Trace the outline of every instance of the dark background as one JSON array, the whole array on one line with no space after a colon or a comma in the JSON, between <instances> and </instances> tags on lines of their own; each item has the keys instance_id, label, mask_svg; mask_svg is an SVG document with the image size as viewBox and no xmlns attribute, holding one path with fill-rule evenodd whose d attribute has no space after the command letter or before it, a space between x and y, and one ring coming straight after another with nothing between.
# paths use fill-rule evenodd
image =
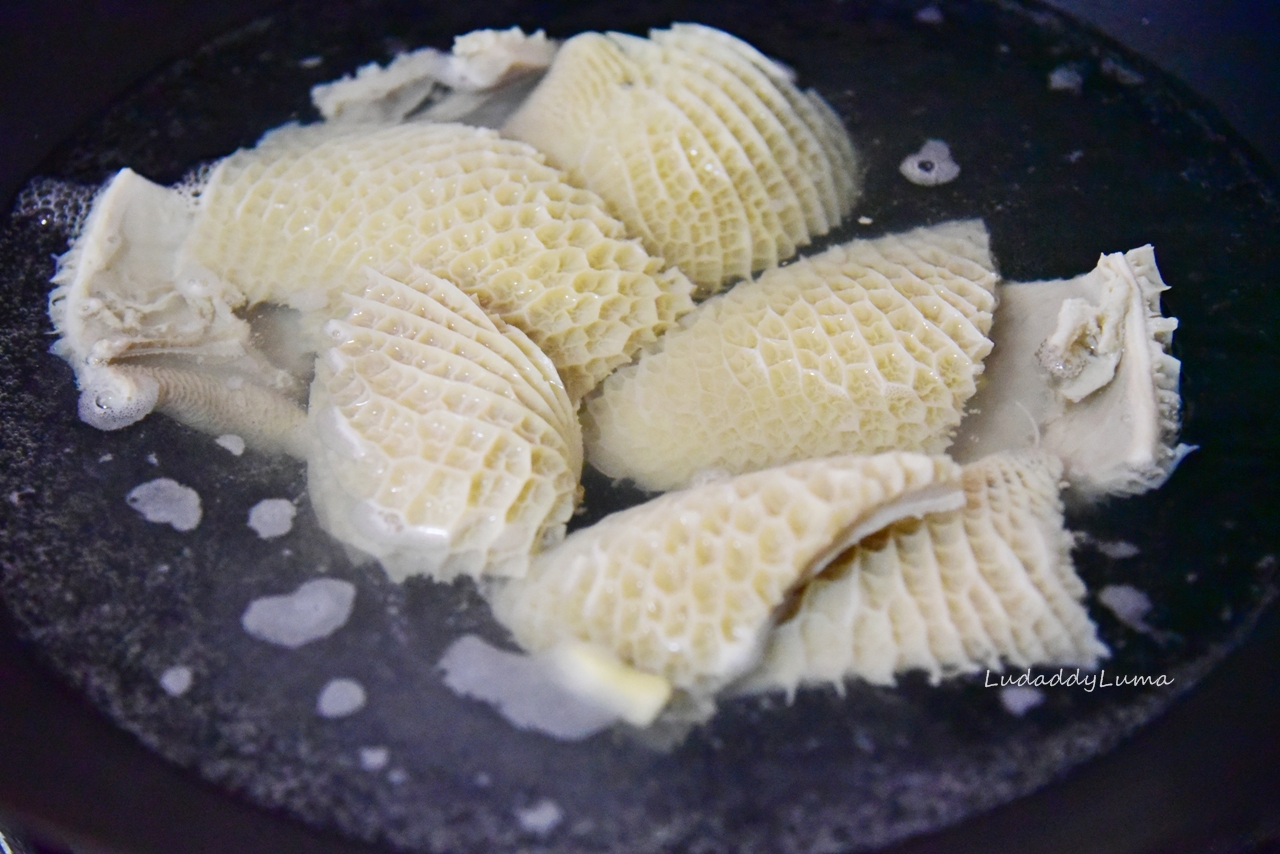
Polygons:
<instances>
[{"instance_id":1,"label":"dark background","mask_svg":"<svg viewBox=\"0 0 1280 854\"><path fill-rule=\"evenodd\" d=\"M927 839L915 840L892 850L901 854L953 852L1280 852L1280 618L1265 615L1250 641L1168 714L1116 751L1043 791ZM292 822L238 802L152 755L42 670L16 640L0 611L0 822L20 823L52 850L143 852L357 852L362 846L322 837ZM197 5L171 0L0 2L0 205L7 209L15 192L51 149L112 99L158 68L274 4L265 0L235 0ZM1280 167L1280 3L1237 0L1213 5L1185 0L1055 0L1052 5L1079 17L1161 65L1216 105L1227 119L1274 167Z\"/></svg>"}]
</instances>

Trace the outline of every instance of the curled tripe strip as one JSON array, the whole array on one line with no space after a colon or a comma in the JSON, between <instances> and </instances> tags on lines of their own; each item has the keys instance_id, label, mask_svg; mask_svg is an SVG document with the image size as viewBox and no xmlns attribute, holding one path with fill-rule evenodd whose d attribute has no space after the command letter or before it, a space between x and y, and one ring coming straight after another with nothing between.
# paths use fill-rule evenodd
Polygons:
<instances>
[{"instance_id":1,"label":"curled tripe strip","mask_svg":"<svg viewBox=\"0 0 1280 854\"><path fill-rule=\"evenodd\" d=\"M1064 529L1059 487L1061 464L1053 456L1034 454L997 454L963 467L964 507L897 522L866 538L831 563L823 573L804 588L791 615L772 632L761 666L743 681L744 690L794 689L805 684L833 683L841 691L845 679L858 678L877 684L893 684L897 674L922 669L935 684L942 677L1012 666L1054 665L1092 667L1109 654L1080 600L1086 591L1071 561L1072 536Z\"/></svg>"},{"instance_id":2,"label":"curled tripe strip","mask_svg":"<svg viewBox=\"0 0 1280 854\"><path fill-rule=\"evenodd\" d=\"M674 493L610 516L535 557L525 578L498 583L490 593L494 613L527 651L540 652L565 644L588 644L607 651L628 667L661 677L686 693L707 697L755 666L774 620L793 594L852 544L899 519L962 506L958 466L943 457L892 453L867 457L837 457L796 463Z\"/></svg>"}]
</instances>

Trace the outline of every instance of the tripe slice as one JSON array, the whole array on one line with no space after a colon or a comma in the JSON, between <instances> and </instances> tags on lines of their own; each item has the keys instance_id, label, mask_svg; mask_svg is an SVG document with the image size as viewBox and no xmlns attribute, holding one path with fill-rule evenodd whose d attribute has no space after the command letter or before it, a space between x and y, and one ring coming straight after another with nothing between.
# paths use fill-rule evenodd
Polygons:
<instances>
[{"instance_id":1,"label":"tripe slice","mask_svg":"<svg viewBox=\"0 0 1280 854\"><path fill-rule=\"evenodd\" d=\"M857 678L876 684L894 684L897 674L920 669L935 683L944 677L990 669L1043 665L1093 667L1109 654L1081 601L1086 590L1075 572L1070 555L1073 539L1063 526L1063 511L1059 493L1061 466L1055 457L1041 454L997 454L963 468L964 507L895 523L869 536L835 560L801 592L794 612L773 630L761 666L741 683L743 691L784 690L791 694L802 685L832 683L842 691L845 679Z\"/></svg>"},{"instance_id":2,"label":"tripe slice","mask_svg":"<svg viewBox=\"0 0 1280 854\"><path fill-rule=\"evenodd\" d=\"M796 247L832 229L854 205L859 181L852 145L832 110L816 105L817 95L801 93L779 66L766 73L747 57L754 49L721 31L677 26L672 32L653 31L649 40L616 33L584 33L565 43L544 79L503 128L505 134L530 142L604 198L650 249L681 267L708 295L727 283L785 260Z\"/></svg>"},{"instance_id":3,"label":"tripe slice","mask_svg":"<svg viewBox=\"0 0 1280 854\"><path fill-rule=\"evenodd\" d=\"M939 453L947 447L988 353L995 278L986 229L978 219L945 224L872 240L856 240L767 273L703 303L637 361L613 374L584 408L584 433L589 461L608 476L631 479L647 491L678 488L708 469L737 474L814 456L906 450Z\"/></svg>"},{"instance_id":4,"label":"tripe slice","mask_svg":"<svg viewBox=\"0 0 1280 854\"><path fill-rule=\"evenodd\" d=\"M576 500L582 458L575 431L567 434L526 404L531 395L518 393L511 384L518 379L488 372L483 364L458 358L455 338L467 324L441 325L438 344L425 330L433 321L423 319L429 311L402 307L413 299L443 303L406 288L393 288L374 273L374 281L344 319L325 325L335 344L320 356L308 414L317 438L307 467L311 499L322 525L339 540L379 559L390 577L398 581L415 574L446 581L461 574L523 576L531 554L562 538ZM466 299L455 287L440 279L433 286Z\"/></svg>"},{"instance_id":5,"label":"tripe slice","mask_svg":"<svg viewBox=\"0 0 1280 854\"><path fill-rule=\"evenodd\" d=\"M947 459L913 454L887 454L869 457L840 457L802 462L670 494L610 516L535 557L526 578L496 584L490 595L495 615L527 651L540 652L571 641L588 642L609 651L625 665L667 679L676 689L706 697L754 667L775 618L792 594L853 543L896 520L963 505L958 467Z\"/></svg>"},{"instance_id":6,"label":"tripe slice","mask_svg":"<svg viewBox=\"0 0 1280 854\"><path fill-rule=\"evenodd\" d=\"M1095 270L1070 280L1002 284L992 335L996 345L988 361L984 387L971 403L971 412L959 430L954 450L957 460L971 460L1003 450L1035 448L1061 457L1072 494L1085 499L1101 496L1137 494L1161 486L1190 447L1176 443L1180 425L1179 361L1168 352L1178 320L1161 315L1160 294L1168 288L1161 277L1150 245L1122 253L1102 255Z\"/></svg>"},{"instance_id":7,"label":"tripe slice","mask_svg":"<svg viewBox=\"0 0 1280 854\"><path fill-rule=\"evenodd\" d=\"M235 432L256 446L304 454L305 438L299 428L305 416L299 404L304 388L290 373L274 365L254 346L252 325L234 312L244 303L244 295L201 266L182 257L181 247L196 216L189 196L155 184L125 168L96 196L82 232L60 260L49 300L49 313L58 337L51 350L72 364L81 392L78 414L86 423L104 430L121 429L157 409L189 425L216 433Z\"/></svg>"},{"instance_id":8,"label":"tripe slice","mask_svg":"<svg viewBox=\"0 0 1280 854\"><path fill-rule=\"evenodd\" d=\"M267 134L258 146L220 161L200 195L196 222L185 249L191 257L243 291L249 304L266 300L333 317L345 282L363 265L411 285L420 271L450 279L491 313L520 329L549 355L574 401L691 307L691 285L682 273L647 253L604 208L596 194L572 186L529 145L499 138L493 131L458 125L411 122L392 126L287 126Z\"/></svg>"}]
</instances>

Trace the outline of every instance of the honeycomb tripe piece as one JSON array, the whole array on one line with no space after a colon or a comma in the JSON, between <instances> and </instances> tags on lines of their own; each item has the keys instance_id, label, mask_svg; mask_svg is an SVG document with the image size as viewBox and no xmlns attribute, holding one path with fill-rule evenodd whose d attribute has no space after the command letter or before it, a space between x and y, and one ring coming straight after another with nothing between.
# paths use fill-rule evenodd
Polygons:
<instances>
[{"instance_id":1,"label":"honeycomb tripe piece","mask_svg":"<svg viewBox=\"0 0 1280 854\"><path fill-rule=\"evenodd\" d=\"M489 595L495 614L526 650L537 653L569 641L589 642L609 651L626 665L667 679L677 690L706 697L754 667L775 617L795 590L854 542L898 519L961 506L964 499L958 487L959 468L946 458L897 453L805 461L672 493L607 517L535 558L525 578L495 584Z\"/></svg>"},{"instance_id":2,"label":"honeycomb tripe piece","mask_svg":"<svg viewBox=\"0 0 1280 854\"><path fill-rule=\"evenodd\" d=\"M530 142L600 195L652 250L681 267L706 293L790 257L797 247L832 229L857 201L859 179L853 146L834 112L814 93L801 93L777 66L771 76L720 42L738 43L732 36L705 27L652 33L649 40L616 33L585 33L567 41L544 79L503 128L505 134Z\"/></svg>"},{"instance_id":3,"label":"honeycomb tripe piece","mask_svg":"<svg viewBox=\"0 0 1280 854\"><path fill-rule=\"evenodd\" d=\"M695 124L676 105L644 80L643 70L604 34L585 33L567 41L545 79L503 127L503 134L532 144L589 188L597 191L649 249L676 265L701 287L713 289L728 277L739 277L750 273L751 248L745 213L725 169ZM591 74L609 75L589 85L578 77Z\"/></svg>"},{"instance_id":4,"label":"honeycomb tripe piece","mask_svg":"<svg viewBox=\"0 0 1280 854\"><path fill-rule=\"evenodd\" d=\"M95 197L82 232L59 262L49 299L49 313L58 337L51 350L73 365L81 392L78 412L84 422L104 430L122 429L157 409L193 427L238 433L255 446L301 453L299 399L305 389L289 372L273 364L254 344L254 327L236 312L245 302L244 295L198 265L183 261L180 249L195 219L191 198L177 191L157 185L124 168Z\"/></svg>"},{"instance_id":5,"label":"honeycomb tripe piece","mask_svg":"<svg viewBox=\"0 0 1280 854\"><path fill-rule=\"evenodd\" d=\"M784 689L791 695L801 685L833 683L842 691L845 679L856 677L875 684L893 684L897 674L920 669L935 683L943 677L1012 665L1017 668L1044 665L1092 667L1109 654L1080 600L1086 591L1071 562L1072 536L1065 530L1059 488L1062 466L1052 455L997 454L963 467L964 508L897 522L869 536L835 560L801 592L794 612L773 629L761 666L739 686L748 691Z\"/></svg>"},{"instance_id":6,"label":"honeycomb tripe piece","mask_svg":"<svg viewBox=\"0 0 1280 854\"><path fill-rule=\"evenodd\" d=\"M794 252L794 244L786 245L786 236L763 181L731 128L721 118L713 103L724 112L735 108L704 78L666 60L666 51L651 40L617 33L608 33L606 38L642 68L648 91L660 96L679 110L698 133L685 132L693 146L704 145L714 158L699 166L696 162L691 164L708 194L720 226L720 256L723 264L717 276L721 281L748 277L753 271L774 266ZM779 237L784 243L784 252L779 254ZM745 123L740 123L736 129L745 131Z\"/></svg>"},{"instance_id":7,"label":"honeycomb tripe piece","mask_svg":"<svg viewBox=\"0 0 1280 854\"><path fill-rule=\"evenodd\" d=\"M544 402L535 392L516 390L523 377L500 365L498 374L485 367L493 360L469 361L459 340L469 327L462 316L439 324L430 315L449 300L388 285L377 275L361 297L348 297L350 312L324 326L333 343L318 359L308 415L316 437L307 467L311 499L322 525L342 542L377 558L395 581L417 574L444 581L460 575L523 576L532 554L562 538L576 500L582 455L576 432L567 432L538 413ZM454 287L440 280L437 293ZM454 301L467 299L455 288Z\"/></svg>"},{"instance_id":8,"label":"honeycomb tripe piece","mask_svg":"<svg viewBox=\"0 0 1280 854\"><path fill-rule=\"evenodd\" d=\"M818 193L822 213L832 229L850 211L860 193L860 174L852 142L835 112L813 89L802 93L794 84L794 73L764 55L749 44L722 31L704 25L684 23L674 25L669 31L653 31L650 36L664 46L678 46L714 59L745 82L784 125L799 152L802 166ZM821 222L818 209L807 210L811 225ZM824 234L827 228L819 228L813 235Z\"/></svg>"},{"instance_id":9,"label":"honeycomb tripe piece","mask_svg":"<svg viewBox=\"0 0 1280 854\"><path fill-rule=\"evenodd\" d=\"M957 435L954 453L965 461L1000 451L1035 447L1062 458L1072 497L1087 500L1105 495L1133 495L1161 486L1191 447L1176 443L1180 426L1179 361L1169 353L1178 319L1162 316L1159 295L1168 288L1157 269L1153 248L1148 245L1123 253L1102 255L1095 270L1072 279L1001 285L993 332L995 347L988 362L987 379Z\"/></svg>"},{"instance_id":10,"label":"honeycomb tripe piece","mask_svg":"<svg viewBox=\"0 0 1280 854\"><path fill-rule=\"evenodd\" d=\"M185 248L188 255L243 291L249 304L269 301L334 317L342 289L362 265L410 284L422 271L450 279L491 313L526 333L554 362L574 401L691 307L691 284L679 270L648 254L592 192L574 187L527 144L499 138L494 131L453 124L411 122L392 126L286 126L270 133L253 149L240 151L218 164L200 194L194 228Z\"/></svg>"},{"instance_id":11,"label":"honeycomb tripe piece","mask_svg":"<svg viewBox=\"0 0 1280 854\"><path fill-rule=\"evenodd\" d=\"M870 240L856 240L762 275L702 304L637 361L612 375L584 408L584 436L590 463L610 477L631 479L647 491L682 487L701 472L719 470L735 474L814 456L904 450L940 453L947 447L987 355L996 280L983 224L969 219Z\"/></svg>"},{"instance_id":12,"label":"honeycomb tripe piece","mask_svg":"<svg viewBox=\"0 0 1280 854\"><path fill-rule=\"evenodd\" d=\"M478 305L448 281L424 272L416 276L413 287L365 269L369 283L362 296L348 295L344 299L355 321L381 333L429 345L467 361L491 375L490 382L500 381L508 385L515 396L565 436L576 466L581 462L581 431L577 413L552 363L525 335L497 318L488 317Z\"/></svg>"}]
</instances>

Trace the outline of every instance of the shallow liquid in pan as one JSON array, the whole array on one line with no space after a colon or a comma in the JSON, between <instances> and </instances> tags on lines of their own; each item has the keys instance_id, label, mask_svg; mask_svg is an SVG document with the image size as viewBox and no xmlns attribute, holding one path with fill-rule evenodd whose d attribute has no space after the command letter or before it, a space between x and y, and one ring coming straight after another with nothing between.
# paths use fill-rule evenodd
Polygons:
<instances>
[{"instance_id":1,"label":"shallow liquid in pan","mask_svg":"<svg viewBox=\"0 0 1280 854\"><path fill-rule=\"evenodd\" d=\"M375 566L355 566L318 527L307 503L303 464L248 451L237 457L208 437L156 416L115 434L80 424L70 368L48 353L47 282L66 236L36 210L10 219L0 233L1 502L0 594L19 627L50 664L120 724L166 757L254 800L348 835L421 851L827 851L867 849L942 826L1026 793L1111 746L1165 708L1232 648L1271 596L1276 536L1262 529L1277 473L1263 430L1277 404L1277 380L1261 369L1274 361L1277 301L1270 298L1280 217L1271 186L1236 140L1177 83L1055 16L1008 5L938 4L942 21L914 18L909 8L850 2L753 9L715 4L604 4L570 12L533 4L460 4L413 14L394 4L307 4L230 35L150 80L64 146L40 171L55 178L95 185L124 165L165 183L291 119L312 119L308 88L407 46L447 47L453 35L483 26L545 27L553 37L605 27L636 32L686 19L724 27L792 66L840 111L867 163L866 192L851 221L817 246L960 217L983 216L1002 275L1010 281L1074 276L1093 268L1098 255L1153 242L1166 281L1165 314L1180 318L1174 353L1183 360L1184 441L1199 445L1161 491L1072 514L1069 526L1086 534L1075 555L1102 638L1113 650L1108 676L1167 675L1171 686L1044 689L1040 705L1015 715L983 673L933 687L910 675L892 690L859 684L801 692L790 706L779 697L731 700L675 749L660 750L633 734L609 731L574 744L515 729L488 706L452 694L434 665L452 640L467 632L505 642L470 582L390 584ZM357 588L351 619L331 637L293 650L252 639L240 625L247 604L319 577L347 580ZM146 522L124 498L137 484L167 476L199 492L204 518L191 533ZM929 138L946 140L962 170L955 182L933 188L908 184L897 165ZM299 511L287 536L265 540L246 523L250 507L269 497L294 500ZM1147 633L1121 622L1096 596L1107 585L1130 585L1151 599ZM317 714L318 696L334 678L358 681L367 701L357 713L333 719ZM641 497L587 472L585 525ZM1080 94L1050 90L1049 73L1069 63L1084 76Z\"/></svg>"}]
</instances>

